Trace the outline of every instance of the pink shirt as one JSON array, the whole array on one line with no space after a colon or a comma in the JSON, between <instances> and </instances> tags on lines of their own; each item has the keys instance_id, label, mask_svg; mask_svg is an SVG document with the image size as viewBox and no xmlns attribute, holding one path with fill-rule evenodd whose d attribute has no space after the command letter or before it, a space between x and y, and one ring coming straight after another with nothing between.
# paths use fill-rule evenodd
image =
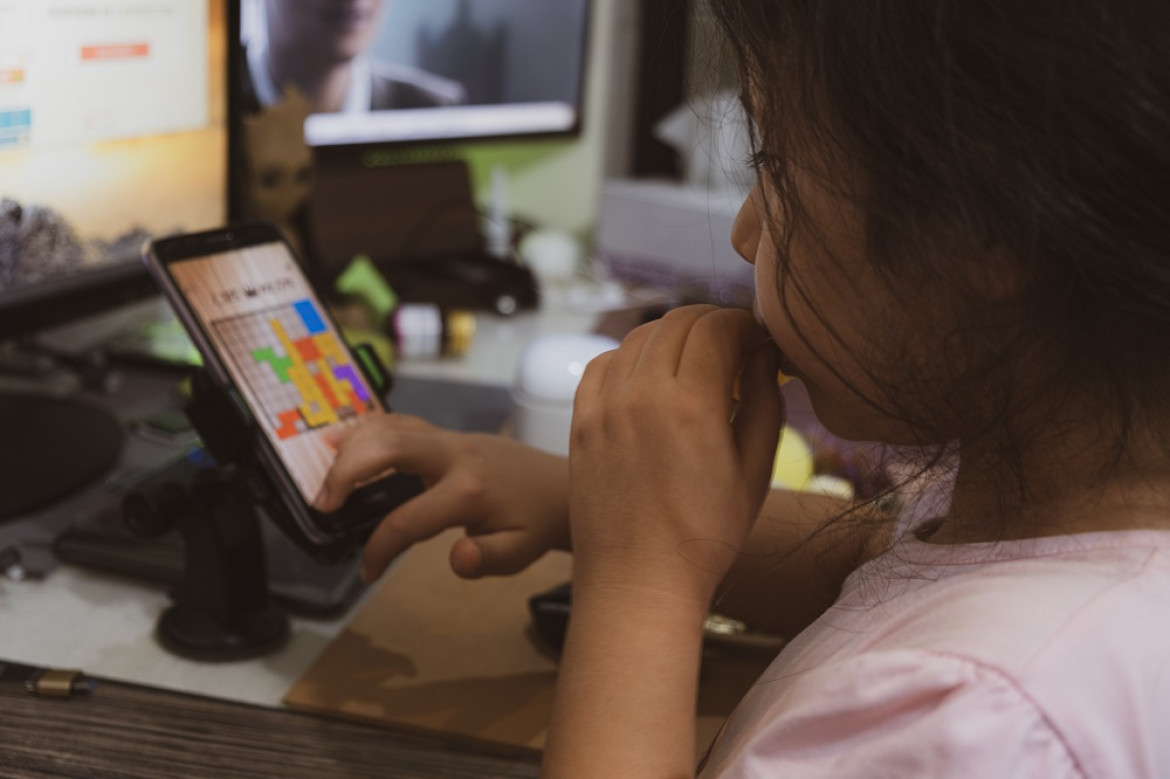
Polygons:
<instances>
[{"instance_id":1,"label":"pink shirt","mask_svg":"<svg viewBox=\"0 0 1170 779\"><path fill-rule=\"evenodd\" d=\"M1098 777L1102 779L1170 776L1170 531L1120 531L984 544L944 547L909 538L849 576L838 602L783 650L739 705L709 755L702 777L995 777Z\"/></svg>"}]
</instances>

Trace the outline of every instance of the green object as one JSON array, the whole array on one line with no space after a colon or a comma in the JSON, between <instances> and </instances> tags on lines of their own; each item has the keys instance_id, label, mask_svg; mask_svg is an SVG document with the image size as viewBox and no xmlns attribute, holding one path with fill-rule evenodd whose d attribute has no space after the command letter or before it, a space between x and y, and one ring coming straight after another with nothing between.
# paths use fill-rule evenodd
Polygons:
<instances>
[{"instance_id":1,"label":"green object","mask_svg":"<svg viewBox=\"0 0 1170 779\"><path fill-rule=\"evenodd\" d=\"M363 254L353 258L347 267L337 279L335 286L336 291L342 294L355 296L367 304L378 319L383 320L393 311L397 304L397 296L368 256Z\"/></svg>"},{"instance_id":2,"label":"green object","mask_svg":"<svg viewBox=\"0 0 1170 779\"><path fill-rule=\"evenodd\" d=\"M252 351L253 360L257 363L268 363L277 376L280 383L285 384L289 383L290 379L288 371L292 366L293 362L291 358L287 356L278 356L273 347L265 347Z\"/></svg>"},{"instance_id":3,"label":"green object","mask_svg":"<svg viewBox=\"0 0 1170 779\"><path fill-rule=\"evenodd\" d=\"M363 344L371 348L387 370L393 368L395 357L393 342L385 334L364 330L343 328L343 337L357 356L365 362L365 358L354 345Z\"/></svg>"},{"instance_id":4,"label":"green object","mask_svg":"<svg viewBox=\"0 0 1170 779\"><path fill-rule=\"evenodd\" d=\"M376 345L366 341L354 346L354 354L360 363L365 374L373 383L378 394L384 396L391 388L391 379L386 361L382 358Z\"/></svg>"},{"instance_id":5,"label":"green object","mask_svg":"<svg viewBox=\"0 0 1170 779\"><path fill-rule=\"evenodd\" d=\"M494 168L503 167L508 171L510 177L514 177L526 169L544 162L550 158L565 153L579 143L579 139L556 139L511 143L504 143L492 145L471 145L461 149L463 158L470 167L473 182L476 182L480 202L486 201L491 179L491 172Z\"/></svg>"}]
</instances>

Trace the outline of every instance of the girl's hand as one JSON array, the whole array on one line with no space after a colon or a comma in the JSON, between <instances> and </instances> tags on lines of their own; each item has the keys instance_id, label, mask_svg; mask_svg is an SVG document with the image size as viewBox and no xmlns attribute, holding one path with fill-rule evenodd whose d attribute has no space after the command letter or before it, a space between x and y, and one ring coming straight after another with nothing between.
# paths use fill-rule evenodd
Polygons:
<instances>
[{"instance_id":1,"label":"girl's hand","mask_svg":"<svg viewBox=\"0 0 1170 779\"><path fill-rule=\"evenodd\" d=\"M602 355L589 364L576 395L570 457L570 508L575 559L574 589L591 586L633 588L701 603L704 609L745 541L767 493L779 432L786 416L776 380L775 347L748 312L703 305L680 308L630 334L619 349ZM734 401L738 376L740 402Z\"/></svg>"},{"instance_id":2,"label":"girl's hand","mask_svg":"<svg viewBox=\"0 0 1170 779\"><path fill-rule=\"evenodd\" d=\"M767 492L783 411L772 350L764 332L747 312L697 305L680 309L630 334L621 347L590 362L577 391L570 448L570 508L574 551L573 612L561 665L543 767L548 776L680 776L692 773L694 754L694 715L703 622L715 589L747 538ZM741 401L732 400L738 375Z\"/></svg>"},{"instance_id":3,"label":"girl's hand","mask_svg":"<svg viewBox=\"0 0 1170 779\"><path fill-rule=\"evenodd\" d=\"M362 575L368 582L382 574L391 561L410 546L451 527L464 526L468 534L453 545L449 563L456 574L465 578L514 573L524 568L552 549L569 549L566 460L498 435L457 433L440 429L418 418L397 414L385 414L371 417L347 431L338 443L338 455L315 505L320 511L335 511L354 488L394 468L421 476L428 489L386 515L365 546Z\"/></svg>"}]
</instances>

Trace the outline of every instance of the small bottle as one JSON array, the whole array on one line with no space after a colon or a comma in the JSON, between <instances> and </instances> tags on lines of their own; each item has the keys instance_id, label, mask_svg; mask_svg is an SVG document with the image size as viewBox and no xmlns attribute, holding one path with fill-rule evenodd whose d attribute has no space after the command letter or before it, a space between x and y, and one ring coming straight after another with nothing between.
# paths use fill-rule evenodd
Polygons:
<instances>
[{"instance_id":1,"label":"small bottle","mask_svg":"<svg viewBox=\"0 0 1170 779\"><path fill-rule=\"evenodd\" d=\"M463 310L446 310L433 303L410 303L398 306L390 316L390 334L394 342L398 359L404 360L462 356L468 351L474 338L477 321L471 312Z\"/></svg>"},{"instance_id":2,"label":"small bottle","mask_svg":"<svg viewBox=\"0 0 1170 779\"><path fill-rule=\"evenodd\" d=\"M491 172L491 179L489 204L484 225L485 247L488 254L496 259L505 260L511 256L512 248L512 227L509 200L509 178L507 170L498 164Z\"/></svg>"}]
</instances>

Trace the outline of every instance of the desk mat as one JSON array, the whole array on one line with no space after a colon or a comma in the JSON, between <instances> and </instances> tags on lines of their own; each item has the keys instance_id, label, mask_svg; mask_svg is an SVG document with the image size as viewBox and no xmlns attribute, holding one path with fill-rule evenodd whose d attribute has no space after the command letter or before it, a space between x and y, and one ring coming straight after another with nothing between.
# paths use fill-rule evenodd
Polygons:
<instances>
[{"instance_id":1,"label":"desk mat","mask_svg":"<svg viewBox=\"0 0 1170 779\"><path fill-rule=\"evenodd\" d=\"M517 576L470 581L459 580L447 566L448 549L463 531L452 530L415 547L382 581L352 622L329 645L284 699L293 708L536 750L543 748L552 706L557 666L530 632L527 598L570 579L571 556L553 552ZM736 703L769 661L768 655L732 653L704 658L697 723L697 747L704 751Z\"/></svg>"}]
</instances>

